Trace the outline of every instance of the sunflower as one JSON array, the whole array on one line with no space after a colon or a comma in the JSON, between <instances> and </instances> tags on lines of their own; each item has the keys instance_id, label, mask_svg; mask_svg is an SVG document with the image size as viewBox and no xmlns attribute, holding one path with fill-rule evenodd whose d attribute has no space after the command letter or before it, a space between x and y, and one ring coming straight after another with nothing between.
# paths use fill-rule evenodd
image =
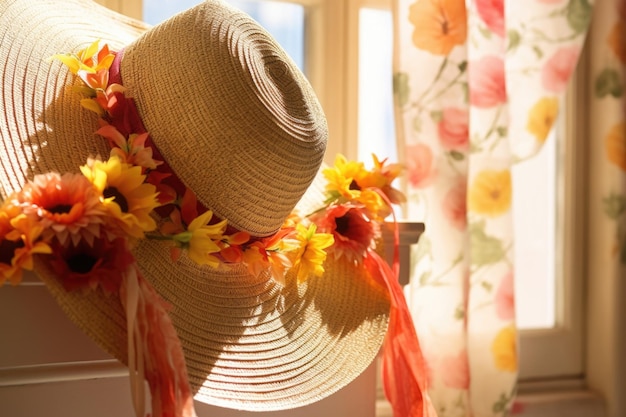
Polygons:
<instances>
[{"instance_id":1,"label":"sunflower","mask_svg":"<svg viewBox=\"0 0 626 417\"><path fill-rule=\"evenodd\" d=\"M102 224L106 221L106 211L100 200L100 195L89 180L79 174L68 173L61 175L54 172L35 176L31 182L27 183L20 193L15 198L22 207L24 214L38 218L43 229L43 233L45 240L55 236L63 246L70 240L73 244L77 244L81 239L85 239L88 243L92 243L95 238L99 238Z\"/></svg>"},{"instance_id":2,"label":"sunflower","mask_svg":"<svg viewBox=\"0 0 626 417\"><path fill-rule=\"evenodd\" d=\"M81 167L82 173L95 187L102 194L102 201L112 220L107 226L112 226L114 233L119 234L119 231L135 238L143 238L145 233L156 229L156 223L150 214L158 206L156 188L155 186L144 182L146 177L142 173L141 166L135 166L122 162L118 156L112 156L105 162L98 160L90 160L87 165Z\"/></svg>"}]
</instances>

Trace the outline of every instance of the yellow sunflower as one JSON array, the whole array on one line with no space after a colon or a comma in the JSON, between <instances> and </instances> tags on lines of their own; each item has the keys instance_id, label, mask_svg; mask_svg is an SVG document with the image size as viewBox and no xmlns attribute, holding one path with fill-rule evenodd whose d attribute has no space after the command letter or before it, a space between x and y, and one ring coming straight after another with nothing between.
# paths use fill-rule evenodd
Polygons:
<instances>
[{"instance_id":1,"label":"yellow sunflower","mask_svg":"<svg viewBox=\"0 0 626 417\"><path fill-rule=\"evenodd\" d=\"M494 217L507 212L510 208L512 200L512 192L511 175L509 170L483 170L476 175L470 187L468 197L468 207L470 211Z\"/></svg>"},{"instance_id":2,"label":"yellow sunflower","mask_svg":"<svg viewBox=\"0 0 626 417\"><path fill-rule=\"evenodd\" d=\"M90 160L87 165L81 167L82 172L94 185L98 191L102 193L104 205L113 221L110 225L135 238L143 238L145 233L156 229L156 221L149 215L158 205L156 187L148 183L144 183L145 179L141 167L123 163L119 157L113 155L108 161Z\"/></svg>"},{"instance_id":3,"label":"yellow sunflower","mask_svg":"<svg viewBox=\"0 0 626 417\"><path fill-rule=\"evenodd\" d=\"M366 173L363 163L355 161L348 161L343 155L339 154L335 158L334 166L323 171L323 174L327 180L326 190L332 195L336 197L342 196L350 200L356 199L360 196L361 188L359 181Z\"/></svg>"}]
</instances>

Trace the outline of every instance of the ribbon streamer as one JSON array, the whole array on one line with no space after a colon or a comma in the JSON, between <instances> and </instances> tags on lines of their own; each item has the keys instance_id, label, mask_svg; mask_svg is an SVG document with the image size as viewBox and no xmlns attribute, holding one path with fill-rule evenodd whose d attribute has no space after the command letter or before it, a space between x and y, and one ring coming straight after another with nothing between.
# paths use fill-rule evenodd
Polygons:
<instances>
[{"instance_id":1,"label":"ribbon streamer","mask_svg":"<svg viewBox=\"0 0 626 417\"><path fill-rule=\"evenodd\" d=\"M426 367L412 319L401 287L397 278L398 262L394 260L394 268L396 272L374 251L368 250L364 260L364 265L372 274L375 280L386 287L390 296L391 305L389 327L382 354L382 376L385 394L391 404L395 417L438 417L427 391Z\"/></svg>"},{"instance_id":2,"label":"ribbon streamer","mask_svg":"<svg viewBox=\"0 0 626 417\"><path fill-rule=\"evenodd\" d=\"M193 396L188 381L184 356L180 342L167 311L171 308L157 293L138 271L137 266L133 263L124 275L120 296L126 310L128 338L128 364L130 373L132 396L136 417L144 417L145 402L143 385L146 380L150 388L152 411L150 417L196 417L193 401Z\"/></svg>"}]
</instances>

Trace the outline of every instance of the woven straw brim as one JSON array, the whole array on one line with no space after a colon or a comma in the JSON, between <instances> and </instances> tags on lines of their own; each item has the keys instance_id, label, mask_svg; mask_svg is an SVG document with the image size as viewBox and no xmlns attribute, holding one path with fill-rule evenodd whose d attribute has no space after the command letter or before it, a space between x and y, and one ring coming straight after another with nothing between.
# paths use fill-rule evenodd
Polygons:
<instances>
[{"instance_id":1,"label":"woven straw brim","mask_svg":"<svg viewBox=\"0 0 626 417\"><path fill-rule=\"evenodd\" d=\"M167 248L163 242L143 240L135 251L140 269L165 300L172 304L171 316L184 349L190 381L198 400L210 404L239 409L263 411L293 408L308 404L332 394L358 376L374 359L385 336L390 305L385 291L370 282L351 264L327 261L325 276L310 279L306 284L298 285L290 275L284 288L263 276L251 277L242 267L218 270L193 264L184 257L176 264L169 260ZM69 87L77 83L74 77L56 63L47 62L46 58L56 53L81 49L98 37L115 49L129 44L147 28L139 23L119 16L91 3L77 0L38 2L18 0L0 2L0 57L2 61L0 103L4 120L0 125L0 181L2 197L20 189L29 177L51 171L76 172L89 156L108 155L108 145L94 135L97 125L94 115L80 107L77 96ZM53 273L39 264L36 270L69 318L104 349L123 362L127 360L126 319L118 298L94 292L85 294L65 291ZM306 214L323 201L322 178L318 177L302 199L300 207Z\"/></svg>"}]
</instances>

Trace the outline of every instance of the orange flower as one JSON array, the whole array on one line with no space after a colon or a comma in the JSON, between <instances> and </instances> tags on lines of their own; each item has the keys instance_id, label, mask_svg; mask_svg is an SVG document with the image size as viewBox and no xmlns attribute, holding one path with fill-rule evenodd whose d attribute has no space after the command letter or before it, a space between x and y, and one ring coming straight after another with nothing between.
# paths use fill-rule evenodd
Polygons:
<instances>
[{"instance_id":1,"label":"orange flower","mask_svg":"<svg viewBox=\"0 0 626 417\"><path fill-rule=\"evenodd\" d=\"M608 45L623 65L626 64L626 22L620 18L614 25L609 33L607 40Z\"/></svg>"},{"instance_id":2,"label":"orange flower","mask_svg":"<svg viewBox=\"0 0 626 417\"><path fill-rule=\"evenodd\" d=\"M89 243L100 236L101 225L105 222L106 211L100 200L101 196L89 181L83 175L67 173L62 176L56 173L49 173L35 176L32 182L28 183L20 193L18 198L24 209L24 213L39 218L44 231L44 235L49 237L53 235L64 245L69 238L75 246L82 238Z\"/></svg>"},{"instance_id":3,"label":"orange flower","mask_svg":"<svg viewBox=\"0 0 626 417\"><path fill-rule=\"evenodd\" d=\"M8 280L11 284L16 285L21 281L23 269L33 270L33 255L52 253L49 245L40 239L43 228L36 217L28 217L21 213L21 208L13 204L14 199L10 198L0 207L0 287Z\"/></svg>"},{"instance_id":4,"label":"orange flower","mask_svg":"<svg viewBox=\"0 0 626 417\"><path fill-rule=\"evenodd\" d=\"M626 172L626 122L622 121L611 128L605 138L605 147L607 158L610 162L618 166L621 170Z\"/></svg>"},{"instance_id":5,"label":"orange flower","mask_svg":"<svg viewBox=\"0 0 626 417\"><path fill-rule=\"evenodd\" d=\"M483 170L477 174L473 181L469 190L468 202L470 211L494 217L504 213L510 209L512 198L511 175L509 170L503 170L499 171L493 170Z\"/></svg>"},{"instance_id":6,"label":"orange flower","mask_svg":"<svg viewBox=\"0 0 626 417\"><path fill-rule=\"evenodd\" d=\"M437 55L448 55L455 46L464 44L467 36L467 23L465 0L419 0L410 6L409 15L409 20L415 26L412 39L414 44L417 48L422 49Z\"/></svg>"}]
</instances>

